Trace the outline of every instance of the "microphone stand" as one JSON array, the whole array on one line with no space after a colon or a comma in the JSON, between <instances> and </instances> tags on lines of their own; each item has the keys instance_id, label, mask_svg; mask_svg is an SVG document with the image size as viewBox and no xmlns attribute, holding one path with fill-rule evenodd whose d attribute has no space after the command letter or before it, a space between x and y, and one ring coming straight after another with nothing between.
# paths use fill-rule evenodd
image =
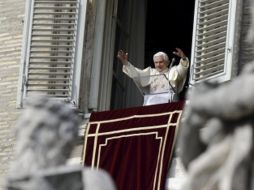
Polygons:
<instances>
[{"instance_id":1,"label":"microphone stand","mask_svg":"<svg viewBox=\"0 0 254 190\"><path fill-rule=\"evenodd\" d=\"M176 94L176 90L174 88L171 84L165 73L163 75L166 79L168 81L169 85L175 94ZM169 69L170 70L175 62L177 60L173 57L170 64Z\"/></svg>"},{"instance_id":2,"label":"microphone stand","mask_svg":"<svg viewBox=\"0 0 254 190\"><path fill-rule=\"evenodd\" d=\"M174 88L170 82L170 81L166 75L165 72L163 75L166 79L168 82L168 83L172 90L175 95L177 95L176 89ZM171 69L175 61L176 61L175 58L172 58L172 60L169 67L169 71ZM173 101L172 102L174 101L174 94L173 97L171 93L171 97L169 102Z\"/></svg>"},{"instance_id":3,"label":"microphone stand","mask_svg":"<svg viewBox=\"0 0 254 190\"><path fill-rule=\"evenodd\" d=\"M168 81L169 85L175 94L176 94L176 90L175 89L171 84L165 73L163 75L166 79Z\"/></svg>"},{"instance_id":4,"label":"microphone stand","mask_svg":"<svg viewBox=\"0 0 254 190\"><path fill-rule=\"evenodd\" d=\"M171 69L176 60L174 57L173 57L170 64L169 69Z\"/></svg>"}]
</instances>

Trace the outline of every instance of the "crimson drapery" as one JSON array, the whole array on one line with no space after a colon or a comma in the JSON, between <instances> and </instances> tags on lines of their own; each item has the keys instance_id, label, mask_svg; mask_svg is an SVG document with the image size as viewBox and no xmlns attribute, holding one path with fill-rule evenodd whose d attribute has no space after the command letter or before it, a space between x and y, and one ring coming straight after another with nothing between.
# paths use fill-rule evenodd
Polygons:
<instances>
[{"instance_id":1,"label":"crimson drapery","mask_svg":"<svg viewBox=\"0 0 254 190\"><path fill-rule=\"evenodd\" d=\"M83 158L85 165L106 170L111 175L115 182L118 190L163 190L165 187L167 173L172 153L178 126L184 103L183 102L172 103L124 109L92 113L87 128L85 136Z\"/></svg>"}]
</instances>

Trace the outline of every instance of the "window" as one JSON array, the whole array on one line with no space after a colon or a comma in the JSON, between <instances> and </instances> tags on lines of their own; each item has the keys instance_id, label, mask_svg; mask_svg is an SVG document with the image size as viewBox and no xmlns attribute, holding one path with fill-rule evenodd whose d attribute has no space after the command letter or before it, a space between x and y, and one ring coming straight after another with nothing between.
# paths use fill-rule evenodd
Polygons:
<instances>
[{"instance_id":1,"label":"window","mask_svg":"<svg viewBox=\"0 0 254 190\"><path fill-rule=\"evenodd\" d=\"M80 80L81 62L83 43L85 24L86 0L55 0L50 1L38 0L27 1L27 7L26 11L24 37L21 62L22 61L20 81L18 93L18 107L22 107L25 99L30 97L34 93L48 96L54 98L66 100L73 102L76 105L78 105L79 95L79 86Z\"/></svg>"},{"instance_id":2,"label":"window","mask_svg":"<svg viewBox=\"0 0 254 190\"><path fill-rule=\"evenodd\" d=\"M178 57L172 54L176 47L181 48L185 53L190 58L192 34L194 8L195 0L177 0L169 1L159 0L155 1L151 0L138 0L140 1L132 0L119 0L118 4L117 25L116 29L115 52L120 49L122 49L128 53L130 62L135 66L141 69L149 66L153 67L153 54L159 51L167 52L171 60L174 56L177 59L176 64L178 63ZM142 105L143 101L142 95L131 79L122 73L122 66L116 58L113 67L114 71L111 98L111 109L115 109L138 106ZM184 97L185 90L183 91L181 97Z\"/></svg>"},{"instance_id":3,"label":"window","mask_svg":"<svg viewBox=\"0 0 254 190\"><path fill-rule=\"evenodd\" d=\"M238 50L236 45L236 36L238 32L238 20L240 13L240 9L238 10L239 5L240 1L232 0L197 0L195 8L194 24L193 31L191 68L190 79L190 83L193 84L206 80L214 80L219 82L223 82L231 79L233 75L233 66L235 65L236 59L235 55Z\"/></svg>"}]
</instances>

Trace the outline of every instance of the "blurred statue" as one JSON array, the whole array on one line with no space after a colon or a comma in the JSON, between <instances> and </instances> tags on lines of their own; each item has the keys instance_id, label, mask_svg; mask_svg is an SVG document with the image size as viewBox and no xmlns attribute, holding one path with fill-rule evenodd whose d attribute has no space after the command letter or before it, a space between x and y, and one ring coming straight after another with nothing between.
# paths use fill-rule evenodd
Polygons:
<instances>
[{"instance_id":1,"label":"blurred statue","mask_svg":"<svg viewBox=\"0 0 254 190\"><path fill-rule=\"evenodd\" d=\"M227 83L221 85L209 83L203 83L193 89L189 95L189 101L184 110L183 118L180 132L178 142L179 155L183 164L187 171L186 180L182 188L184 190L254 190L254 123L254 68L254 60L248 64L246 64L239 76ZM252 0L252 24L250 32L248 36L248 41L254 44L254 4Z\"/></svg>"},{"instance_id":2,"label":"blurred statue","mask_svg":"<svg viewBox=\"0 0 254 190\"><path fill-rule=\"evenodd\" d=\"M76 111L70 104L51 99L44 97L34 97L28 102L27 107L24 111L17 124L16 131L16 158L7 177L5 187L6 190L68 190L77 190L114 190L115 188L112 180L106 172L101 170L93 170L79 165L75 166L65 165L68 158L69 158L78 136L80 120Z\"/></svg>"}]
</instances>

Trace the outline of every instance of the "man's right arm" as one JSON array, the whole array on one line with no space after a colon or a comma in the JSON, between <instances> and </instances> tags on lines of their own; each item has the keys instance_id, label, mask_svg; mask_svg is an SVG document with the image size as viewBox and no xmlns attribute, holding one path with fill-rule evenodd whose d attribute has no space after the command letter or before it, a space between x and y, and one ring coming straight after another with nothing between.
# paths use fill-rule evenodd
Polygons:
<instances>
[{"instance_id":1,"label":"man's right arm","mask_svg":"<svg viewBox=\"0 0 254 190\"><path fill-rule=\"evenodd\" d=\"M123 65L122 71L128 76L133 79L137 82L141 84L141 86L145 86L148 85L149 81L149 76L151 71L151 67L149 67L145 69L141 70L142 69L137 68L131 64L128 60L128 53L126 53L121 50L119 50L117 56L117 57Z\"/></svg>"},{"instance_id":2,"label":"man's right arm","mask_svg":"<svg viewBox=\"0 0 254 190\"><path fill-rule=\"evenodd\" d=\"M142 76L148 76L150 72L149 73L148 69L141 70L132 65L130 62L127 62L127 64L124 64L122 70L123 72L131 78L136 78Z\"/></svg>"}]
</instances>

